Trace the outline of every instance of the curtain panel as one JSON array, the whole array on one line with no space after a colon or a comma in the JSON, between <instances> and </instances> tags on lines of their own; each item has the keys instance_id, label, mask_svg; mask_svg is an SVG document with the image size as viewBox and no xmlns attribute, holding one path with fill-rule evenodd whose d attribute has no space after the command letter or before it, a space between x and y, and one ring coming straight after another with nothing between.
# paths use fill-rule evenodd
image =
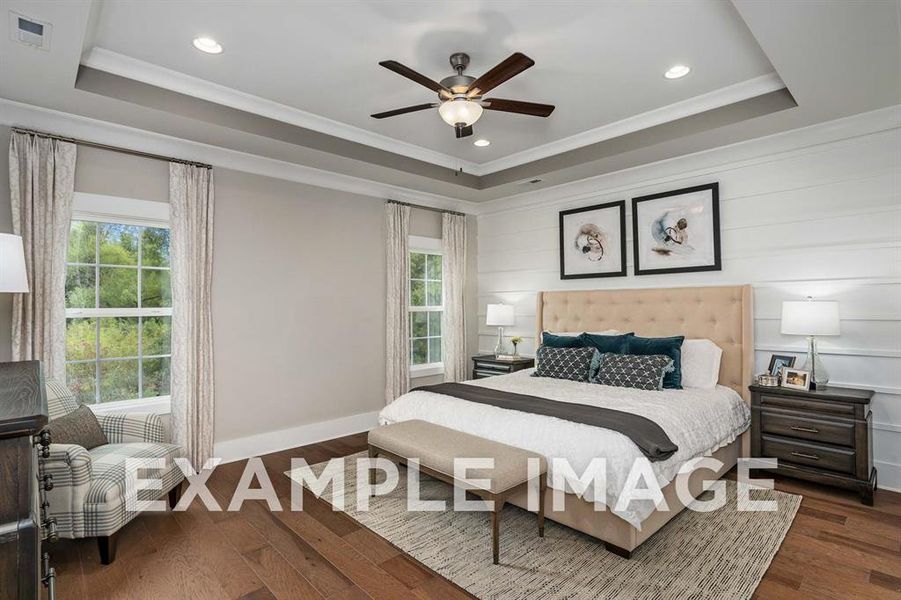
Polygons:
<instances>
[{"instance_id":1,"label":"curtain panel","mask_svg":"<svg viewBox=\"0 0 901 600\"><path fill-rule=\"evenodd\" d=\"M387 236L386 250L387 268L386 361L386 375L385 398L387 404L408 391L410 384L410 326L409 307L410 303L409 290L409 231L411 210L409 206L389 202L385 204Z\"/></svg>"},{"instance_id":2,"label":"curtain panel","mask_svg":"<svg viewBox=\"0 0 901 600\"><path fill-rule=\"evenodd\" d=\"M172 162L170 166L170 192L171 273L173 306L172 323L171 393L173 441L181 447L198 472L212 455L214 438L214 390L211 291L213 258L214 183L212 169Z\"/></svg>"},{"instance_id":3,"label":"curtain panel","mask_svg":"<svg viewBox=\"0 0 901 600\"><path fill-rule=\"evenodd\" d=\"M447 383L467 380L467 360L465 342L466 337L465 306L466 250L467 241L466 228L466 215L443 213L442 219L443 257L442 262L444 298L444 322L442 328L442 352L444 367L444 378Z\"/></svg>"},{"instance_id":4,"label":"curtain panel","mask_svg":"<svg viewBox=\"0 0 901 600\"><path fill-rule=\"evenodd\" d=\"M77 149L75 143L24 133L12 132L9 147L9 173L13 231L22 237L30 293L13 295L12 334L12 361L37 360L42 362L45 375L65 382L65 289L67 246L72 209Z\"/></svg>"}]
</instances>

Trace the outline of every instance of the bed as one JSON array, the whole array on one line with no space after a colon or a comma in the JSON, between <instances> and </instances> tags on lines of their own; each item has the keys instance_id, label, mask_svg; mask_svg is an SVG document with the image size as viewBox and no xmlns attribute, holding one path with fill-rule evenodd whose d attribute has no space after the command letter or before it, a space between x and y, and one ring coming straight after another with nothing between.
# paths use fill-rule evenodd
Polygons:
<instances>
[{"instance_id":1,"label":"bed","mask_svg":"<svg viewBox=\"0 0 901 600\"><path fill-rule=\"evenodd\" d=\"M640 414L656 421L679 447L679 451L667 460L651 463L670 510L657 510L651 501L636 501L616 511L611 500L617 496L627 473L620 467L641 454L633 442L618 432L550 417L508 410L425 391L411 391L385 408L379 417L383 424L416 418L541 453L568 458L577 473L581 473L594 455L609 456L607 489L596 495L590 489L576 497L569 488L564 511L548 511L547 517L602 540L608 549L626 557L685 507L676 494L673 478L683 462L701 456L712 456L724 465L715 472L699 469L689 478L688 489L694 498L704 490L704 482L718 478L748 452L749 396L747 389L753 367L751 286L579 291L550 291L538 293L536 316L537 340L543 330L562 332L620 330L653 337L676 335L713 340L723 351L717 388L712 390L669 390L651 392L529 376L531 370L467 383L555 400L605 407ZM526 498L525 493L509 498L511 503L525 507ZM602 511L595 510L595 502L608 507ZM550 503L553 490L549 487L546 500Z\"/></svg>"}]
</instances>

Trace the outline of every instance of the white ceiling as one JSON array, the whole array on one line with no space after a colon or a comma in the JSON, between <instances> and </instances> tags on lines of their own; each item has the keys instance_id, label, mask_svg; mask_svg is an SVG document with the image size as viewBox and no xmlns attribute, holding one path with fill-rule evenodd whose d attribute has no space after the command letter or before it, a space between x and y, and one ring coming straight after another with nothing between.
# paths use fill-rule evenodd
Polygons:
<instances>
[{"instance_id":1,"label":"white ceiling","mask_svg":"<svg viewBox=\"0 0 901 600\"><path fill-rule=\"evenodd\" d=\"M286 106L324 119L305 120L300 112L285 119L357 141L368 141L360 132L391 137L374 141L384 148L430 161L430 155L417 153L415 146L471 163L486 163L526 151L532 158L536 148L647 113L704 95L714 96L729 87L728 102L761 93L757 87L741 85L772 73L773 68L731 3L719 0L567 2L429 2L223 2L219 3L150 1L95 4L95 24L84 40L86 64L104 69L104 59L123 75L234 105L236 92L243 108L259 100L258 112L286 114ZM517 50L536 60L536 65L495 90L490 96L556 104L557 109L549 119L489 112L476 124L475 138L458 140L433 110L376 121L371 113L435 100L434 93L377 65L380 60L395 59L436 80L452 74L447 58L453 51L466 51L473 60L467 73L476 77ZM202 35L213 37L225 47L223 55L204 55L192 47L192 38ZM667 80L661 75L677 62L692 66L692 74L680 80ZM492 140L489 148L475 148L471 142L479 136Z\"/></svg>"},{"instance_id":2,"label":"white ceiling","mask_svg":"<svg viewBox=\"0 0 901 600\"><path fill-rule=\"evenodd\" d=\"M735 0L719 2L591 2L540 4L454 3L454 14L445 14L446 4L397 1L354 3L188 1L176 3L87 0L0 0L0 14L6 26L9 10L52 23L54 34L49 52L12 42L8 31L0 35L0 124L30 127L101 142L236 167L216 154L221 150L271 162L266 173L274 177L297 171L316 182L331 174L383 188L385 196L448 201L488 201L723 146L901 104L901 0ZM382 124L367 117L371 112L430 100L428 91L376 65L391 57L436 78L450 72L445 55L459 48L471 52L476 76L517 49L533 57L539 64L497 89L499 97L554 102L559 109L547 120L488 112L476 130L494 141L486 150L455 140L435 114L407 115ZM226 46L218 58L199 54L189 44L199 34L215 35ZM757 99L741 102L757 91L762 99L785 96L766 87L784 83L794 103L768 110ZM690 63L695 70L684 80L666 81L660 75L675 60ZM268 56L262 48L275 29L292 49ZM539 82L548 81L561 92L545 95ZM543 181L525 189L519 182L535 177ZM231 67L231 59L242 59L250 68ZM470 161L449 156L462 148ZM274 136L281 122L295 125ZM261 11L272 15L272 23L265 23ZM78 68L95 60L93 69Z\"/></svg>"}]
</instances>

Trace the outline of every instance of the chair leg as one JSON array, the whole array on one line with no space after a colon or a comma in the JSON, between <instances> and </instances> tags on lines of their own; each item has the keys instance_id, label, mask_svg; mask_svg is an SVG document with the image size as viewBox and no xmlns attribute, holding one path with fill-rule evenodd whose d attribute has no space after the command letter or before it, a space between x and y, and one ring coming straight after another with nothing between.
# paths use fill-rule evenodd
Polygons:
<instances>
[{"instance_id":1,"label":"chair leg","mask_svg":"<svg viewBox=\"0 0 901 600\"><path fill-rule=\"evenodd\" d=\"M538 527L539 537L544 537L545 525L545 499L547 487L547 479L545 474L541 474L539 481L539 500L538 523Z\"/></svg>"},{"instance_id":2,"label":"chair leg","mask_svg":"<svg viewBox=\"0 0 901 600\"><path fill-rule=\"evenodd\" d=\"M492 539L493 564L499 564L499 524L501 512L506 501L496 498L493 499L494 503L494 509L491 513Z\"/></svg>"},{"instance_id":3,"label":"chair leg","mask_svg":"<svg viewBox=\"0 0 901 600\"><path fill-rule=\"evenodd\" d=\"M373 468L368 468L368 480L370 486L374 486L376 483L377 470ZM370 445L368 448L368 455L370 459L378 457L378 449ZM372 489L370 487L370 497L373 497Z\"/></svg>"},{"instance_id":4,"label":"chair leg","mask_svg":"<svg viewBox=\"0 0 901 600\"><path fill-rule=\"evenodd\" d=\"M182 495L182 482L178 484L168 492L168 502L170 509L174 509L180 499Z\"/></svg>"},{"instance_id":5,"label":"chair leg","mask_svg":"<svg viewBox=\"0 0 901 600\"><path fill-rule=\"evenodd\" d=\"M104 565L110 565L115 560L117 547L118 537L119 532L116 532L109 536L102 536L97 538L99 548L101 563Z\"/></svg>"}]
</instances>

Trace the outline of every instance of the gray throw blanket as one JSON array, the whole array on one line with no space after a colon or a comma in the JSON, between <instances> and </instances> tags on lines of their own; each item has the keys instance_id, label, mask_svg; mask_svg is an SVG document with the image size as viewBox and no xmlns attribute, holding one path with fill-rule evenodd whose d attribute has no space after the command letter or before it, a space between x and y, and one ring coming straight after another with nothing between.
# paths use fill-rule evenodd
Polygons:
<instances>
[{"instance_id":1,"label":"gray throw blanket","mask_svg":"<svg viewBox=\"0 0 901 600\"><path fill-rule=\"evenodd\" d=\"M674 454L678 448L659 425L651 420L641 416L611 409L548 399L459 383L443 383L435 385L418 387L416 391L427 391L453 397L472 402L486 404L506 409L553 417L574 422L617 431L632 440L649 460L653 462L665 460Z\"/></svg>"}]
</instances>

